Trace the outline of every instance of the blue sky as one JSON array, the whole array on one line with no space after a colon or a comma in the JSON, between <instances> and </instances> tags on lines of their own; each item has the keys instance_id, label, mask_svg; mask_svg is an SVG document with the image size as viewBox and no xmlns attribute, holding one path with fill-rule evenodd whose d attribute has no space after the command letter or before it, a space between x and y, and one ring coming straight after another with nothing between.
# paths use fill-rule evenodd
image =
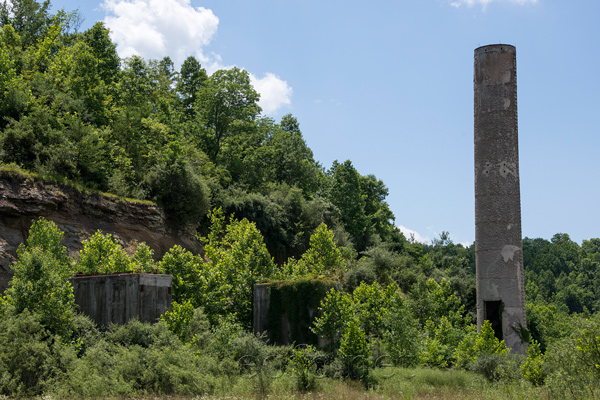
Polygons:
<instances>
[{"instance_id":1,"label":"blue sky","mask_svg":"<svg viewBox=\"0 0 600 400\"><path fill-rule=\"evenodd\" d=\"M52 0L52 6L70 11L78 8L84 19L83 29L102 19L112 31L122 57L136 53L146 58L161 58L167 55L180 62L189 55L196 55L209 71L234 65L249 70L261 95L265 114L277 119L288 112L297 117L307 143L326 169L333 161L350 159L361 174L374 174L389 187L388 202L399 225L428 240L447 230L455 242L466 243L474 241L473 112L473 51L478 46L502 42L517 46L521 195L523 236L549 238L561 231L577 241L600 236L600 127L600 85L598 41L600 37L600 3L596 0L428 0L367 2L328 0Z\"/></svg>"}]
</instances>

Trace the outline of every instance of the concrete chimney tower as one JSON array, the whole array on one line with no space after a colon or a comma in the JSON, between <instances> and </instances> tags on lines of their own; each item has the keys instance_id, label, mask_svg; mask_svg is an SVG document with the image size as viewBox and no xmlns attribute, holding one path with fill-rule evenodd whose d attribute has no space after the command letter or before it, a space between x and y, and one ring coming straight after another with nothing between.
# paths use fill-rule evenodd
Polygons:
<instances>
[{"instance_id":1,"label":"concrete chimney tower","mask_svg":"<svg viewBox=\"0 0 600 400\"><path fill-rule=\"evenodd\" d=\"M525 353L527 345L521 341L520 330L526 327L521 223L518 136L516 50L514 46L502 44L477 47L474 54L474 133L475 155L475 197L477 300L477 324L480 329L485 319L490 321L497 337L504 340L513 353Z\"/></svg>"}]
</instances>

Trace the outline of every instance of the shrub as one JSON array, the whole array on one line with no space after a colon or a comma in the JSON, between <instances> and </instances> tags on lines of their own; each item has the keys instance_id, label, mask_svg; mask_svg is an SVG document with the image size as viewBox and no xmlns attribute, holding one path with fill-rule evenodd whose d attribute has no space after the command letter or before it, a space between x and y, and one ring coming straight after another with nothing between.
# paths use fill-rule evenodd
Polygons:
<instances>
[{"instance_id":1,"label":"shrub","mask_svg":"<svg viewBox=\"0 0 600 400\"><path fill-rule=\"evenodd\" d=\"M68 346L63 345L60 338L51 336L44 326L40 315L33 314L26 310L16 316L9 316L0 320L0 393L10 396L33 396L42 394L50 382L67 369L70 363L75 357L75 350Z\"/></svg>"},{"instance_id":2,"label":"shrub","mask_svg":"<svg viewBox=\"0 0 600 400\"><path fill-rule=\"evenodd\" d=\"M18 261L10 267L15 271L10 283L11 287L6 291L6 303L10 313L18 314L28 310L33 313L39 314L40 323L52 333L61 335L66 338L68 336L75 306L71 284L67 280L71 275L65 248L60 245L63 234L53 222L41 218L31 226L26 246L21 244L17 251Z\"/></svg>"},{"instance_id":3,"label":"shrub","mask_svg":"<svg viewBox=\"0 0 600 400\"><path fill-rule=\"evenodd\" d=\"M514 381L520 378L521 374L520 373L524 356L517 354L512 354L504 352L506 353L486 354L482 355L468 365L467 369L482 375L484 377L490 382L503 381Z\"/></svg>"},{"instance_id":4,"label":"shrub","mask_svg":"<svg viewBox=\"0 0 600 400\"><path fill-rule=\"evenodd\" d=\"M371 265L363 264L359 264L347 272L344 277L344 282L343 286L344 290L351 293L363 282L369 285L375 283L377 280L377 276L374 269Z\"/></svg>"},{"instance_id":5,"label":"shrub","mask_svg":"<svg viewBox=\"0 0 600 400\"><path fill-rule=\"evenodd\" d=\"M600 316L596 315L592 318L578 321L573 334L569 337L550 345L545 356L545 363L549 371L545 383L555 397L588 398L596 398L599 393L597 388L600 387Z\"/></svg>"},{"instance_id":6,"label":"shrub","mask_svg":"<svg viewBox=\"0 0 600 400\"><path fill-rule=\"evenodd\" d=\"M88 349L93 346L101 339L102 335L98 329L94 321L93 321L86 315L77 312L74 316L71 327L71 338L79 356L83 356Z\"/></svg>"},{"instance_id":7,"label":"shrub","mask_svg":"<svg viewBox=\"0 0 600 400\"><path fill-rule=\"evenodd\" d=\"M171 395L186 395L210 393L214 390L214 381L211 377L203 376L197 361L195 352L178 340L176 336L169 331L164 323L150 324L134 320L122 326L111 326L106 333L105 338L98 341L76 360L56 385L53 392L61 397L93 397L145 395L149 393Z\"/></svg>"},{"instance_id":8,"label":"shrub","mask_svg":"<svg viewBox=\"0 0 600 400\"><path fill-rule=\"evenodd\" d=\"M206 346L209 340L210 326L208 319L201 308L194 308L189 301L182 304L173 301L172 311L166 311L161 320L168 326L169 330L179 337L183 343L192 343L197 347L202 348Z\"/></svg>"},{"instance_id":9,"label":"shrub","mask_svg":"<svg viewBox=\"0 0 600 400\"><path fill-rule=\"evenodd\" d=\"M135 388L139 391L146 391L159 394L167 394L186 395L208 393L214 391L214 386L211 381L201 374L196 362L194 355L189 349L183 346L178 346L173 348L161 347L152 348L145 352L143 360L143 371L141 377L136 377L140 385Z\"/></svg>"},{"instance_id":10,"label":"shrub","mask_svg":"<svg viewBox=\"0 0 600 400\"><path fill-rule=\"evenodd\" d=\"M122 325L111 324L105 335L105 339L109 343L128 347L133 346L138 346L143 348L158 347L176 347L181 344L177 337L168 329L167 325L161 322L154 324L143 322L136 318Z\"/></svg>"},{"instance_id":11,"label":"shrub","mask_svg":"<svg viewBox=\"0 0 600 400\"><path fill-rule=\"evenodd\" d=\"M314 346L309 345L303 348L298 347L293 350L290 362L291 367L296 383L296 388L298 391L305 392L316 389L317 385L316 381L317 359L323 357L322 353L318 352Z\"/></svg>"},{"instance_id":12,"label":"shrub","mask_svg":"<svg viewBox=\"0 0 600 400\"><path fill-rule=\"evenodd\" d=\"M342 335L338 355L343 362L345 367L345 375L351 379L366 379L369 373L370 365L369 361L370 349L364 331L361 331L359 319L353 319L346 325L345 330Z\"/></svg>"},{"instance_id":13,"label":"shrub","mask_svg":"<svg viewBox=\"0 0 600 400\"><path fill-rule=\"evenodd\" d=\"M454 354L457 366L464 368L468 365L482 356L501 354L508 352L508 349L503 342L496 338L491 324L488 320L485 320L478 335L475 333L474 326L470 328L465 337L459 344Z\"/></svg>"},{"instance_id":14,"label":"shrub","mask_svg":"<svg viewBox=\"0 0 600 400\"><path fill-rule=\"evenodd\" d=\"M545 380L544 361L544 354L541 353L540 347L540 343L533 339L529 345L527 351L527 358L525 362L521 367L521 373L524 378L533 384L537 386L543 385Z\"/></svg>"},{"instance_id":15,"label":"shrub","mask_svg":"<svg viewBox=\"0 0 600 400\"><path fill-rule=\"evenodd\" d=\"M98 230L92 237L82 243L83 248L80 252L80 259L76 267L78 271L85 274L126 272L134 270L134 266L130 258L122 247L111 234L104 234Z\"/></svg>"}]
</instances>

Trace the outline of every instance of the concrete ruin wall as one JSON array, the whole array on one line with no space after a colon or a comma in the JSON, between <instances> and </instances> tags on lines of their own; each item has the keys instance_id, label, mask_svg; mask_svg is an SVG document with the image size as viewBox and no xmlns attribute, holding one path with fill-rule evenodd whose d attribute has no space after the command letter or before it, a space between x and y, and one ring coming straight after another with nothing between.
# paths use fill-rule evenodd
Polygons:
<instances>
[{"instance_id":1,"label":"concrete ruin wall","mask_svg":"<svg viewBox=\"0 0 600 400\"><path fill-rule=\"evenodd\" d=\"M137 318L144 322L156 322L165 311L171 308L172 300L171 286L173 278L169 275L149 274L124 274L117 274L86 276L76 277L69 279L73 287L75 302L83 313L89 316L100 327L106 327L109 323L124 324L133 318Z\"/></svg>"},{"instance_id":2,"label":"concrete ruin wall","mask_svg":"<svg viewBox=\"0 0 600 400\"><path fill-rule=\"evenodd\" d=\"M273 282L265 284L254 285L253 310L253 331L258 334L265 334L270 343L282 345L289 345L295 343L296 345L311 344L322 347L330 343L311 332L310 327L316 317L319 306L327 291L332 288L340 289L340 284L326 281L318 282L307 280L299 281L300 289L296 298L294 309L288 309L286 304L273 304L271 289L284 282Z\"/></svg>"},{"instance_id":3,"label":"concrete ruin wall","mask_svg":"<svg viewBox=\"0 0 600 400\"><path fill-rule=\"evenodd\" d=\"M510 45L499 44L480 47L475 50L474 63L474 107L475 179L476 260L477 282L477 319L479 329L486 319L491 321L497 336L505 340L506 345L515 353L524 353L527 345L521 342L518 330L526 327L523 270L519 168L516 63L516 48Z\"/></svg>"}]
</instances>

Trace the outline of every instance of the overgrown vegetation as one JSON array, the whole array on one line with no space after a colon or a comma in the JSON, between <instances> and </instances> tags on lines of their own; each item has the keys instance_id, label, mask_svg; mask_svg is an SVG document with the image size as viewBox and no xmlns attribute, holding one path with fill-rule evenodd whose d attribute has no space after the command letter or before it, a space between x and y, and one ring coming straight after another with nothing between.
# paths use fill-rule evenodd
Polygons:
<instances>
[{"instance_id":1,"label":"overgrown vegetation","mask_svg":"<svg viewBox=\"0 0 600 400\"><path fill-rule=\"evenodd\" d=\"M42 218L32 224L27 242L18 249L19 260L13 265L14 277L1 303L0 368L0 393L11 396L54 395L65 397L132 396L151 394L220 394L252 391L264 396L272 392L288 393L321 390L339 380L360 382L367 389L382 393L404 368L425 367L448 371L464 370L479 375L491 386L521 387L530 393L575 398L593 397L600 378L600 319L597 313L587 319L574 315L569 317L574 325L543 352L538 341L531 341L527 357L509 354L504 342L497 339L488 320L478 333L462 302L448 280L428 279L418 292L403 293L397 284L361 283L349 292L315 274L286 274L296 270L274 264L254 223L232 219L227 224L220 209L211 214L212 226L204 241L207 249L205 258L175 247L156 264L148 247L141 244L131 257L108 235L98 232L85 243L79 260L70 260L61 242L62 233L55 224ZM88 317L78 314L67 277L92 265L96 272L156 270L173 274L175 303L156 325L133 320L123 326L110 326L101 332ZM299 341L290 346L272 346L264 338L250 333L252 288L256 282L275 278L288 280L271 282L275 312L285 310L298 327L301 321L330 342L323 350ZM316 265L329 265L331 277L340 272L331 261L338 250L324 226L314 232L308 255ZM322 298L317 319L304 321L307 298L316 303ZM440 386L444 379L440 374L433 380ZM473 375L463 375L461 379L474 380Z\"/></svg>"},{"instance_id":2,"label":"overgrown vegetation","mask_svg":"<svg viewBox=\"0 0 600 400\"><path fill-rule=\"evenodd\" d=\"M309 277L290 280L272 282L268 284L269 302L268 323L267 328L272 343L301 343L307 345L317 345L319 338L309 330L314 319L311 314L316 313L328 290L337 287L337 282L328 280ZM281 330L283 317L289 322L290 330L288 339Z\"/></svg>"},{"instance_id":3,"label":"overgrown vegetation","mask_svg":"<svg viewBox=\"0 0 600 400\"><path fill-rule=\"evenodd\" d=\"M495 398L500 396L576 398L598 398L600 354L600 238L577 244L564 233L550 239L523 239L528 325L531 340L527 356L511 355L487 323L476 332L474 247L452 243L447 231L428 245L403 237L386 202L387 187L373 175L361 175L348 160L324 169L313 157L295 117L287 115L277 122L263 116L247 73L241 69L222 70L208 76L196 58L189 57L177 71L171 60L120 59L105 27L99 22L85 32L76 32L77 13L49 14L49 1L15 0L0 5L0 159L5 173L48 178L122 196L155 201L165 209L173 227L196 226L205 251L198 255L176 246L156 262L149 247L142 243L129 255L110 234L98 232L85 242L77 260L70 259L61 244L62 232L52 223L41 218L32 225L27 241L19 248L10 289L5 293L0 306L0 394L11 396L54 395L60 397L83 397L160 395L289 394L316 390L346 398L379 395L413 398L421 396ZM156 325L136 321L102 330L77 312L68 278L75 273L106 273L121 271L156 271L173 275L173 306ZM277 304L293 314L291 295L322 302L309 329L329 340L329 346L318 349L306 343L275 347L251 333L253 285L267 281L282 288ZM341 283L341 290L306 289L323 280Z\"/></svg>"}]
</instances>

